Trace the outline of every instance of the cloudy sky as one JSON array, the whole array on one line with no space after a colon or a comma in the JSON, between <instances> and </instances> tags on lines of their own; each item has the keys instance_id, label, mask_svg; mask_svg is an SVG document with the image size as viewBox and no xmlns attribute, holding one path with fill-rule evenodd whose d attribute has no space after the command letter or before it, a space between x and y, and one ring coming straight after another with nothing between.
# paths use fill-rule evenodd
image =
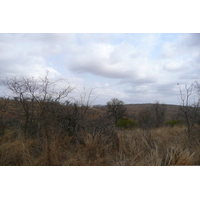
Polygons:
<instances>
[{"instance_id":1,"label":"cloudy sky","mask_svg":"<svg viewBox=\"0 0 200 200\"><path fill-rule=\"evenodd\" d=\"M0 36L0 78L3 79L7 76L24 75L22 76L38 77L49 71L53 79L64 78L68 80L71 85L80 88L84 87L88 90L93 89L94 95L99 96L93 104L104 104L112 98L118 98L126 103L152 103L157 100L169 104L180 104L179 89L180 85L191 84L194 80L199 80L200 68L200 34L159 34L147 34L123 33L117 34L113 33L107 34L99 33L83 34L79 33L75 34L41 34L37 33L33 34L10 34L2 33Z\"/></svg>"}]
</instances>

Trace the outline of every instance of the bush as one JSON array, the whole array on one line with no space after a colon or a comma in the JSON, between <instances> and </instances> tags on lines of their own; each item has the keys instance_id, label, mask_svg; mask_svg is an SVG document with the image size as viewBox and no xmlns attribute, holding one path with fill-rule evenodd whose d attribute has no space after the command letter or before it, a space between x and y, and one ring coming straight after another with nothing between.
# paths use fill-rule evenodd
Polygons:
<instances>
[{"instance_id":1,"label":"bush","mask_svg":"<svg viewBox=\"0 0 200 200\"><path fill-rule=\"evenodd\" d=\"M173 127L176 125L180 125L181 121L180 123L180 120L169 120L171 121L167 121L166 124L167 125Z\"/></svg>"},{"instance_id":2,"label":"bush","mask_svg":"<svg viewBox=\"0 0 200 200\"><path fill-rule=\"evenodd\" d=\"M118 120L117 125L119 127L127 129L131 129L136 127L137 125L138 124L134 121L130 119L126 118L122 118Z\"/></svg>"}]
</instances>

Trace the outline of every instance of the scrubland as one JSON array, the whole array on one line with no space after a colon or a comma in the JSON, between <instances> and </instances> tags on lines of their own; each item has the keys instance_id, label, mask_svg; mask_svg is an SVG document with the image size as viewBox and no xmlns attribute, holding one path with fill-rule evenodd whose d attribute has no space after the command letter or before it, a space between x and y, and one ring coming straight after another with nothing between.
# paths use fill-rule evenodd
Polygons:
<instances>
[{"instance_id":1,"label":"scrubland","mask_svg":"<svg viewBox=\"0 0 200 200\"><path fill-rule=\"evenodd\" d=\"M116 98L111 99L105 106L92 106L92 90L80 92L80 97L76 99L69 96L74 89L68 83L65 88L56 87L57 81L51 82L48 77L48 72L45 77L41 78L39 82L32 78L18 77L12 77L8 78L3 82L8 89L14 94L11 98L0 98L0 166L66 166L159 166L182 165L200 165L200 100L195 104L189 105L189 101L191 87L187 89L187 98L183 100L182 106L172 106L161 104L157 100L155 104L137 105L125 105L124 102Z\"/></svg>"},{"instance_id":2,"label":"scrubland","mask_svg":"<svg viewBox=\"0 0 200 200\"><path fill-rule=\"evenodd\" d=\"M0 137L0 165L3 166L171 166L178 165L182 166L187 165L200 165L200 132L198 127L195 128L189 140L186 131L186 127L182 126L175 127L169 127L155 128L151 130L144 130L137 128L133 130L121 130L117 129L113 130L112 134L108 133L94 134L83 132L80 142L73 139L75 137L65 134L52 133L52 137L48 139L39 140L36 138L26 138L16 130L7 130L5 134Z\"/></svg>"}]
</instances>

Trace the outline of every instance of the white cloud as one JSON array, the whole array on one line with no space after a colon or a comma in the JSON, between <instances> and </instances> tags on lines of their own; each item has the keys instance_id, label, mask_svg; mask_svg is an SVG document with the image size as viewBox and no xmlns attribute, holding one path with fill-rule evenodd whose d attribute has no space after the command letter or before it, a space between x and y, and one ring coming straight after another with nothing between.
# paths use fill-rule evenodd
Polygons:
<instances>
[{"instance_id":1,"label":"white cloud","mask_svg":"<svg viewBox=\"0 0 200 200\"><path fill-rule=\"evenodd\" d=\"M29 40L29 35L19 34L14 35L10 34L1 34L0 41L0 64L1 76L10 75L15 75L34 76L38 76L45 73L45 71L48 71L55 75L59 75L59 72L58 72L53 68L47 65L44 55L40 50L44 47L43 46L33 42L34 41ZM38 49L37 51L35 50Z\"/></svg>"},{"instance_id":2,"label":"white cloud","mask_svg":"<svg viewBox=\"0 0 200 200\"><path fill-rule=\"evenodd\" d=\"M184 83L191 82L195 79L197 79L200 72L200 61L199 57L200 43L200 38L199 34L170 34L170 38L162 34L0 34L0 63L1 77L8 75L18 75L33 76L37 77L49 70L54 78L61 77L67 78L73 86L80 85L95 88L96 93L100 94L99 100L103 103L114 97L123 98L128 102L152 102L156 99L160 99L168 98L169 102L178 102L175 97L176 93L175 84L182 81Z\"/></svg>"}]
</instances>

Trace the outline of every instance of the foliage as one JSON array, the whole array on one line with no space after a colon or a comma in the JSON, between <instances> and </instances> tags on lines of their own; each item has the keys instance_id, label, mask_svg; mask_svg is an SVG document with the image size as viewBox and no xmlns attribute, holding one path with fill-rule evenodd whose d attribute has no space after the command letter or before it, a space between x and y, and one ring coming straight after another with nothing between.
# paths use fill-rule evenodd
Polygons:
<instances>
[{"instance_id":1,"label":"foliage","mask_svg":"<svg viewBox=\"0 0 200 200\"><path fill-rule=\"evenodd\" d=\"M177 125L180 125L181 121L179 120L170 120L166 122L166 125L173 127Z\"/></svg>"},{"instance_id":2,"label":"foliage","mask_svg":"<svg viewBox=\"0 0 200 200\"><path fill-rule=\"evenodd\" d=\"M123 128L128 129L132 129L136 127L137 125L138 124L134 121L130 119L124 117L120 119L119 119L117 123L117 126Z\"/></svg>"}]
</instances>

